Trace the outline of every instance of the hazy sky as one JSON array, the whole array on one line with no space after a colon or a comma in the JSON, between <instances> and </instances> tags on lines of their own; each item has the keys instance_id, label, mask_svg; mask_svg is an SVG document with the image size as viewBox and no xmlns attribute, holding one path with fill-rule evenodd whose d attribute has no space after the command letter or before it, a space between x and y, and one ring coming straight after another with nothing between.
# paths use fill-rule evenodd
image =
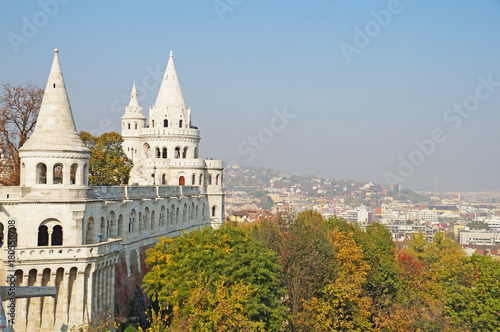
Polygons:
<instances>
[{"instance_id":1,"label":"hazy sky","mask_svg":"<svg viewBox=\"0 0 500 332\"><path fill-rule=\"evenodd\" d=\"M45 87L55 47L60 49L59 55L77 128L94 132L118 131L132 85L136 81L145 115L155 100L161 78L172 49L186 103L192 107L193 124L200 128L202 137L200 155L243 165L261 166L340 179L369 180L385 184L395 180L415 190L432 190L436 176L438 190L496 190L500 188L500 0L394 1L263 1L251 0L155 1L82 1L55 0L25 1L0 1L0 83L23 84L30 81Z\"/></svg>"}]
</instances>

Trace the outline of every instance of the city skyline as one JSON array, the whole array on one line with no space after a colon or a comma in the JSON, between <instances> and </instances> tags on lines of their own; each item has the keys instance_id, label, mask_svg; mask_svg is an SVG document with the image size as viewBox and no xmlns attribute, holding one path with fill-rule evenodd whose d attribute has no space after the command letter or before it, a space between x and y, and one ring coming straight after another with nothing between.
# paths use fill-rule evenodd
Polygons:
<instances>
[{"instance_id":1,"label":"city skyline","mask_svg":"<svg viewBox=\"0 0 500 332\"><path fill-rule=\"evenodd\" d=\"M500 139L496 125L500 120L500 57L500 35L495 33L500 17L500 1L485 1L479 5L461 1L433 4L414 1L379 1L363 4L320 1L312 3L291 2L262 4L245 1L206 1L192 6L182 3L120 5L116 2L104 3L47 0L29 3L1 2L0 7L2 14L1 43L4 66L0 68L2 84L23 84L30 81L44 88L52 49L59 48L77 129L95 132L120 131L120 119L128 102L133 80L137 84L140 104L148 118L171 50L175 55L177 71L187 105L192 107L193 124L202 128L201 150L209 157L243 165L259 166L338 179L366 180L387 184L393 179L414 190L434 190L435 178L438 191L495 190L500 188L497 169L500 163L500 150L492 143Z\"/></svg>"}]
</instances>

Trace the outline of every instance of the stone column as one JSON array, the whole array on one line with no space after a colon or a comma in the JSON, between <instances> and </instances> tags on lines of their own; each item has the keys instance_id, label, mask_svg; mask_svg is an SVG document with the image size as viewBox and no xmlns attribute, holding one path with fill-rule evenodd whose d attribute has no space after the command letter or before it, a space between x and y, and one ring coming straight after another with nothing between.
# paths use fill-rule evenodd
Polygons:
<instances>
[{"instance_id":1,"label":"stone column","mask_svg":"<svg viewBox=\"0 0 500 332\"><path fill-rule=\"evenodd\" d=\"M34 332L40 332L41 314L41 297L34 297L29 300L28 314L27 327L27 331ZM41 286L42 275L37 272L35 275L35 281L33 286L37 287Z\"/></svg>"},{"instance_id":2,"label":"stone column","mask_svg":"<svg viewBox=\"0 0 500 332\"><path fill-rule=\"evenodd\" d=\"M116 269L116 265L114 261L112 261L110 269L111 269L111 274L110 281L111 279L110 295L109 293L110 299L110 313L114 318L115 300L115 280L116 276L115 275Z\"/></svg>"},{"instance_id":3,"label":"stone column","mask_svg":"<svg viewBox=\"0 0 500 332\"><path fill-rule=\"evenodd\" d=\"M52 185L53 183L53 173L54 165L51 165L47 164L47 185Z\"/></svg>"},{"instance_id":4,"label":"stone column","mask_svg":"<svg viewBox=\"0 0 500 332\"><path fill-rule=\"evenodd\" d=\"M106 306L106 310L107 312L111 310L112 309L111 304L111 299L112 295L111 288L112 283L111 274L111 267L112 266L108 265L107 270L107 283ZM112 263L107 263L110 264Z\"/></svg>"},{"instance_id":5,"label":"stone column","mask_svg":"<svg viewBox=\"0 0 500 332\"><path fill-rule=\"evenodd\" d=\"M17 299L16 302L16 313L18 313L18 315L16 315L16 321L15 327L19 327L19 331L24 331L26 330L27 318L27 312L28 312L27 308L28 304L27 299ZM23 276L21 281L20 286L27 286L28 284L29 274L24 271L23 272Z\"/></svg>"},{"instance_id":6,"label":"stone column","mask_svg":"<svg viewBox=\"0 0 500 332\"><path fill-rule=\"evenodd\" d=\"M73 285L71 300L71 311L69 314L69 318L70 326L73 324L78 324L78 325L83 323L84 299L83 295L85 282L85 272L78 268L75 281Z\"/></svg>"},{"instance_id":7,"label":"stone column","mask_svg":"<svg viewBox=\"0 0 500 332\"><path fill-rule=\"evenodd\" d=\"M96 316L100 315L99 314L102 310L102 267L98 269L97 276L97 307Z\"/></svg>"},{"instance_id":8,"label":"stone column","mask_svg":"<svg viewBox=\"0 0 500 332\"><path fill-rule=\"evenodd\" d=\"M69 275L70 277L69 271L64 270L63 274L63 278L58 289L56 310L55 323L55 331L59 331L63 325L66 325L68 321L68 313L69 279Z\"/></svg>"},{"instance_id":9,"label":"stone column","mask_svg":"<svg viewBox=\"0 0 500 332\"><path fill-rule=\"evenodd\" d=\"M48 246L51 246L52 244L52 239L53 229L48 229Z\"/></svg>"},{"instance_id":10,"label":"stone column","mask_svg":"<svg viewBox=\"0 0 500 332\"><path fill-rule=\"evenodd\" d=\"M86 311L84 312L85 316L84 317L84 321L87 323L93 320L93 316L95 313L93 303L93 298L95 297L94 288L94 265L92 264L91 263L90 268L88 275L86 275L86 280L87 286L85 290L86 294L86 301L85 305Z\"/></svg>"},{"instance_id":11,"label":"stone column","mask_svg":"<svg viewBox=\"0 0 500 332\"><path fill-rule=\"evenodd\" d=\"M67 163L63 165L63 183L66 187L67 186L71 185L71 163Z\"/></svg>"},{"instance_id":12,"label":"stone column","mask_svg":"<svg viewBox=\"0 0 500 332\"><path fill-rule=\"evenodd\" d=\"M55 298L49 296L44 297L42 312L42 316L41 331L49 331L54 330ZM55 287L56 272L51 270L50 278L47 284L47 286L51 287Z\"/></svg>"},{"instance_id":13,"label":"stone column","mask_svg":"<svg viewBox=\"0 0 500 332\"><path fill-rule=\"evenodd\" d=\"M92 273L92 291L90 300L91 302L91 306L92 310L91 311L90 320L94 320L96 318L98 310L97 300L98 294L97 296L98 290L98 269L97 271L96 266L95 264Z\"/></svg>"},{"instance_id":14,"label":"stone column","mask_svg":"<svg viewBox=\"0 0 500 332\"><path fill-rule=\"evenodd\" d=\"M83 178L83 167L84 167L82 163L80 162L76 163L78 164L77 169L75 175L75 184L79 186L83 185L82 184Z\"/></svg>"}]
</instances>

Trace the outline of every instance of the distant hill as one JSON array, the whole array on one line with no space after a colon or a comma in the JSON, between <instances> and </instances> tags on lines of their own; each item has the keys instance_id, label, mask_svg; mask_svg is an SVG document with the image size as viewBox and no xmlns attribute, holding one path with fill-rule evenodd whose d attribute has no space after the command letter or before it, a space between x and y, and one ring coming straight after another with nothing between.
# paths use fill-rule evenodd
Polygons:
<instances>
[{"instance_id":1,"label":"distant hill","mask_svg":"<svg viewBox=\"0 0 500 332\"><path fill-rule=\"evenodd\" d=\"M366 181L343 180L317 177L312 175L296 174L278 171L262 167L243 167L229 165L225 170L225 188L230 191L240 190L260 195L264 192L268 192L272 191L276 192L283 191L295 193L310 199L332 199L341 198L354 204L364 204L368 205L373 202L377 204L388 197L409 203L420 203L429 201L428 197L418 194L411 190L407 189L399 190L399 187L387 186Z\"/></svg>"}]
</instances>

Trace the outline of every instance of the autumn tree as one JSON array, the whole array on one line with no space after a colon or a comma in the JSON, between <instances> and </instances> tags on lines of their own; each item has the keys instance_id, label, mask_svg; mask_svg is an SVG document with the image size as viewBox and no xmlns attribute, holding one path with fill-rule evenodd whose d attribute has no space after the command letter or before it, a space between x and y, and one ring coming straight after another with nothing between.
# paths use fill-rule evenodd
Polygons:
<instances>
[{"instance_id":1,"label":"autumn tree","mask_svg":"<svg viewBox=\"0 0 500 332\"><path fill-rule=\"evenodd\" d=\"M355 243L352 233L343 232L336 228L328 232L328 237L335 250L338 272L333 281L326 285L322 291L322 296L313 298L304 302L304 311L299 314L300 330L323 331L366 331L371 330L372 325L370 320L371 300L367 293L363 290L370 267L363 259L363 250Z\"/></svg>"},{"instance_id":2,"label":"autumn tree","mask_svg":"<svg viewBox=\"0 0 500 332\"><path fill-rule=\"evenodd\" d=\"M232 226L224 226L218 229L206 228L188 233L176 238L163 239L147 253L146 263L151 269L144 278L144 288L152 299L169 307L173 315L172 326L196 326L205 331L229 331L236 326L244 327L244 331L250 326L256 329L259 325L267 331L279 331L283 323L284 310L279 300L283 294L278 277L279 267L274 253L251 238L245 230Z\"/></svg>"},{"instance_id":3,"label":"autumn tree","mask_svg":"<svg viewBox=\"0 0 500 332\"><path fill-rule=\"evenodd\" d=\"M94 136L87 132L82 131L78 134L85 144L91 150L91 155L89 163L89 184L93 186L103 186L124 185L128 183L130 171L133 165L125 154L122 149L122 144L123 140L120 134L113 132L105 133L99 136Z\"/></svg>"},{"instance_id":4,"label":"autumn tree","mask_svg":"<svg viewBox=\"0 0 500 332\"><path fill-rule=\"evenodd\" d=\"M277 253L278 261L282 268L280 279L283 286L287 291L287 295L284 299L284 304L289 308L288 329L292 331L299 331L300 320L299 316L303 309L303 303L315 297L321 297L325 286L333 281L337 272L337 267L334 249L328 237L327 230L319 213L312 211L306 211L293 218L286 218L282 217L277 220L264 220L260 225L256 225L252 235L257 239L262 242L269 248Z\"/></svg>"},{"instance_id":5,"label":"autumn tree","mask_svg":"<svg viewBox=\"0 0 500 332\"><path fill-rule=\"evenodd\" d=\"M39 87L31 83L15 86L8 84L3 84L4 90L0 102L0 154L4 155L4 162L0 161L0 185L19 185L20 181L20 166L19 149L26 141L34 130L38 114L43 97L44 91ZM7 175L2 177L2 174Z\"/></svg>"}]
</instances>

